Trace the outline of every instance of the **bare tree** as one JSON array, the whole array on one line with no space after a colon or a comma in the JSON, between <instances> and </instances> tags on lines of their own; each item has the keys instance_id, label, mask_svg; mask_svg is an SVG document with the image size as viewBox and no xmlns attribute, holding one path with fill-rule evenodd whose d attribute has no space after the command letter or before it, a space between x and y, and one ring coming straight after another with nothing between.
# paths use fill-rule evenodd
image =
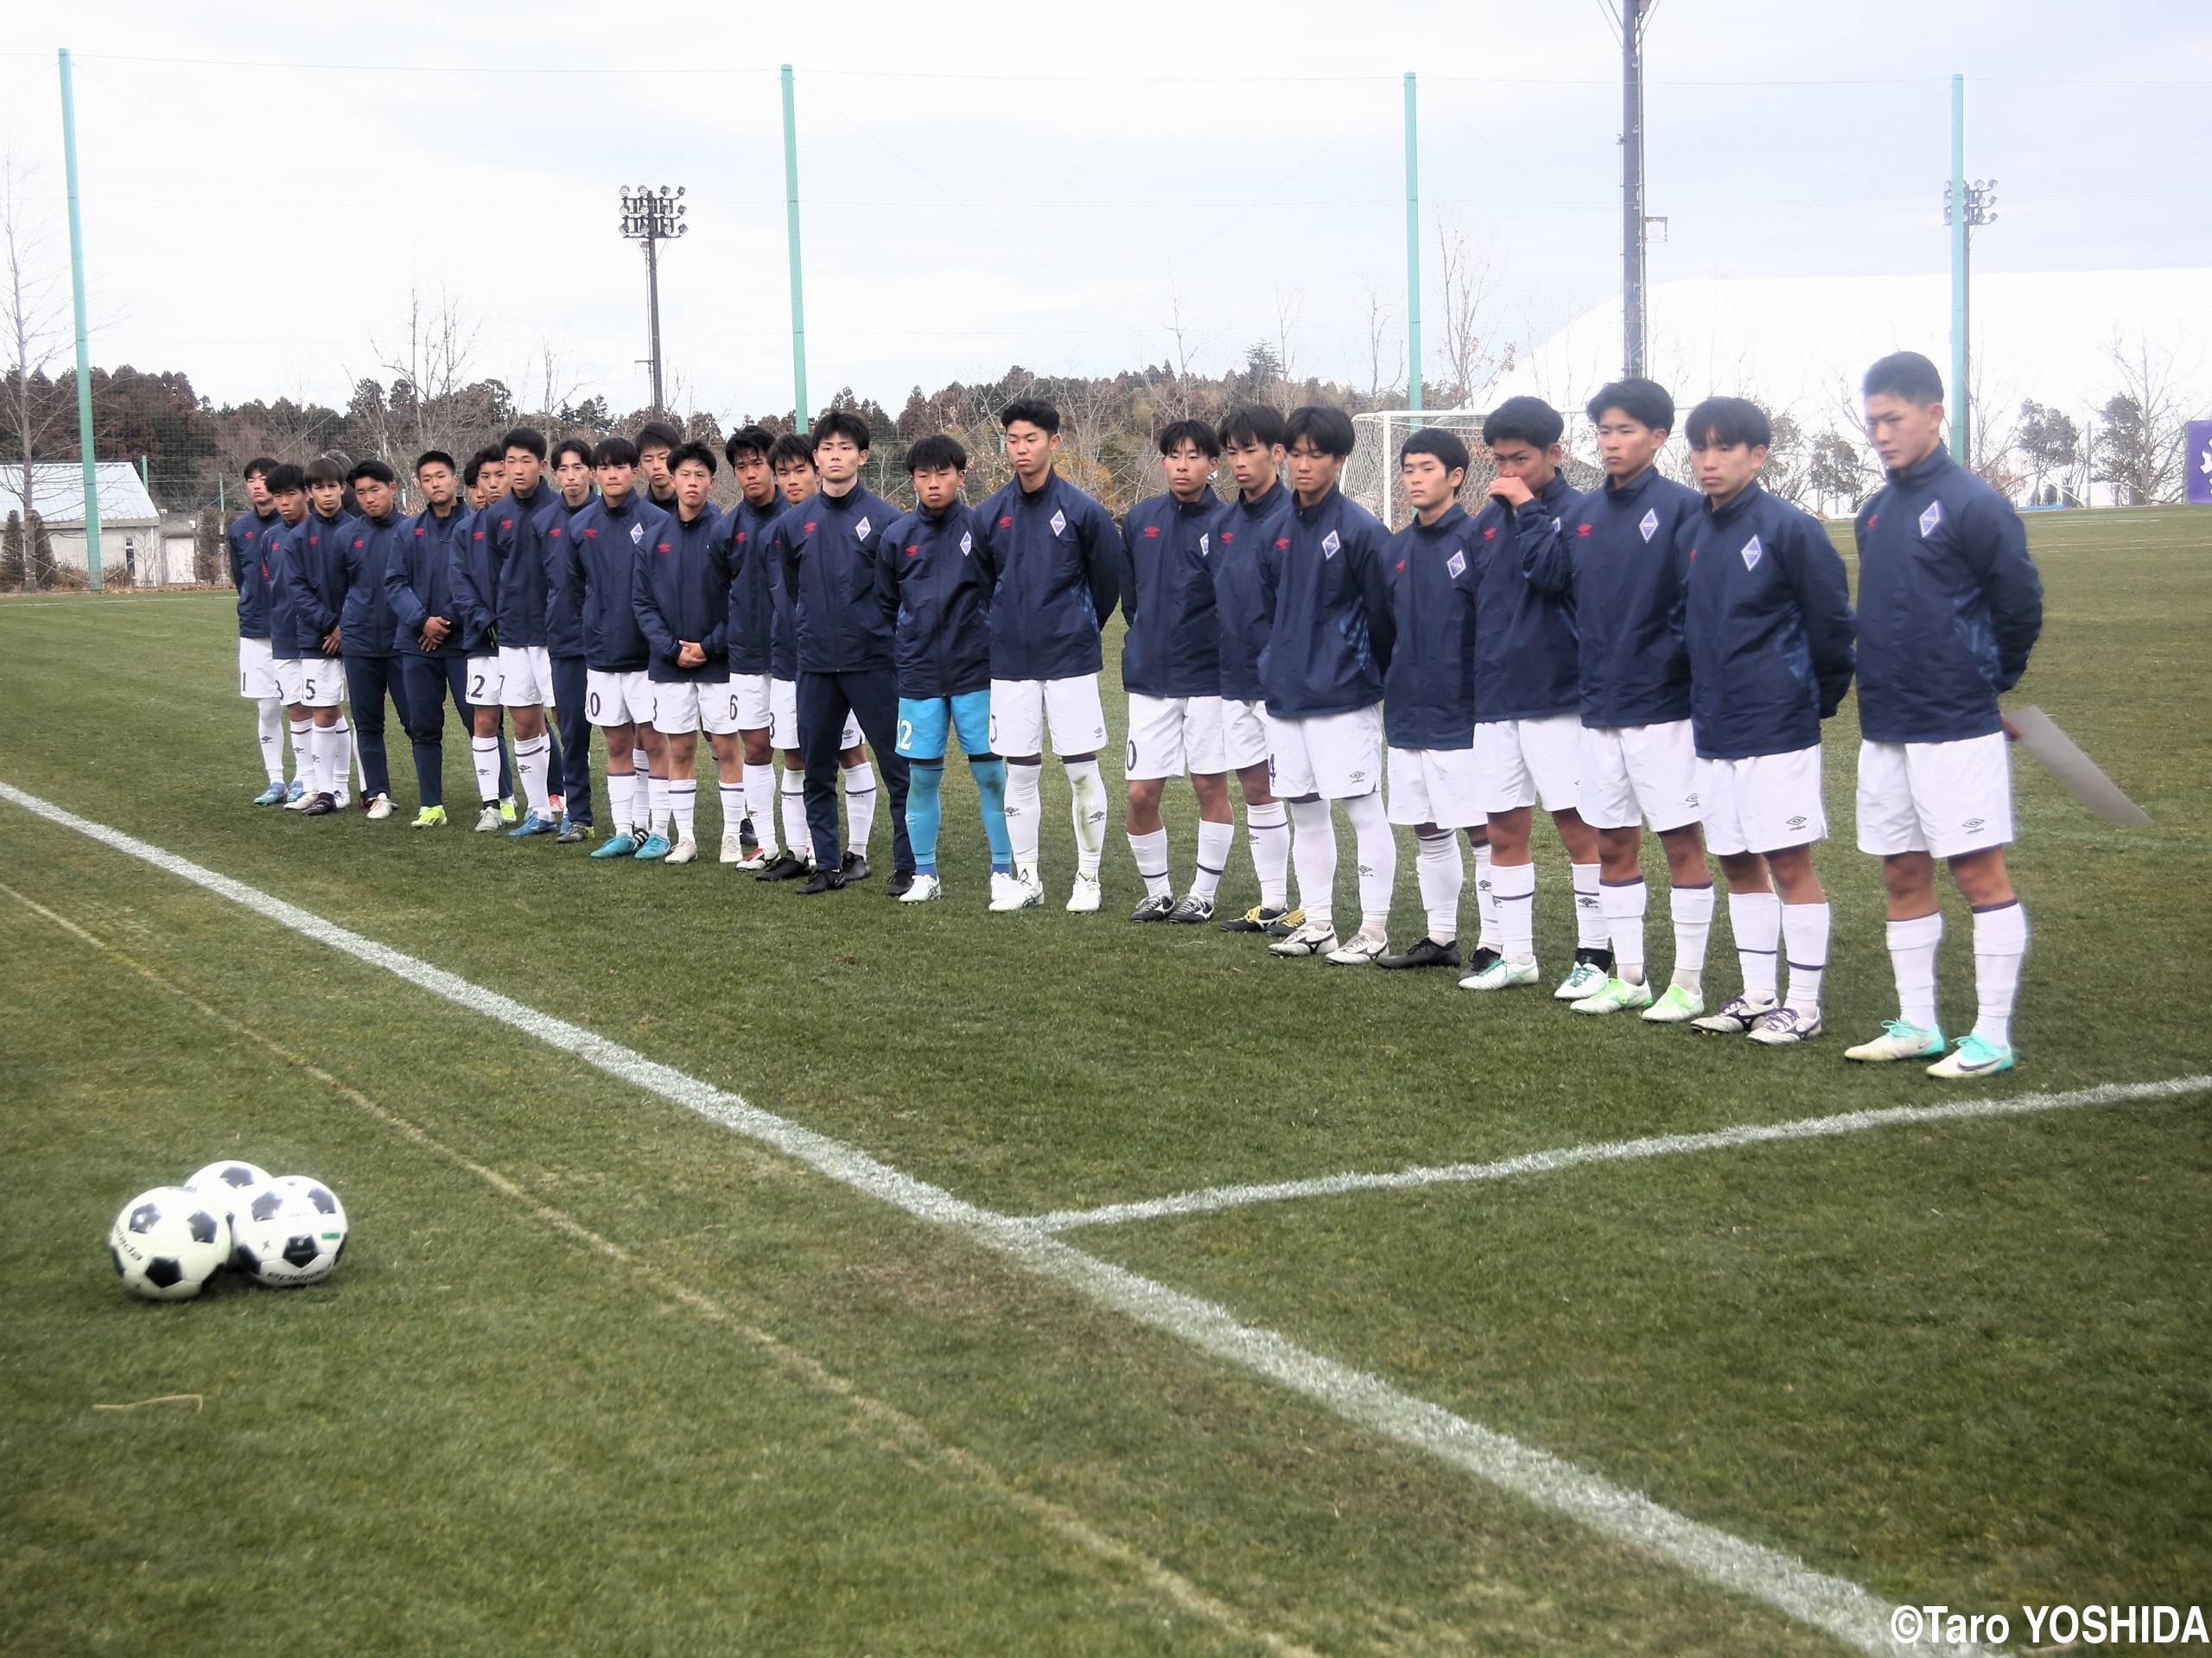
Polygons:
<instances>
[{"instance_id":1,"label":"bare tree","mask_svg":"<svg viewBox=\"0 0 2212 1658\"><path fill-rule=\"evenodd\" d=\"M2140 334L2131 345L2117 330L2107 350L2119 387L2100 411L2101 426L2095 435L2095 478L2114 485L2120 504L2140 505L2175 499L2183 486L2190 373L2180 362L2177 347L2154 346Z\"/></svg>"},{"instance_id":2,"label":"bare tree","mask_svg":"<svg viewBox=\"0 0 2212 1658\"><path fill-rule=\"evenodd\" d=\"M1442 279L1442 318L1445 365L1455 403L1467 407L1512 365L1515 355L1510 344L1501 347L1495 340L1490 314L1497 264L1489 249L1477 243L1456 219L1446 215L1440 219L1438 231Z\"/></svg>"},{"instance_id":3,"label":"bare tree","mask_svg":"<svg viewBox=\"0 0 2212 1658\"><path fill-rule=\"evenodd\" d=\"M1370 351L1370 382L1367 398L1371 407L1381 407L1384 387L1396 388L1402 381L1406 365L1404 341L1391 327L1395 314L1386 303L1376 282L1371 277L1363 280L1367 300L1367 329ZM1395 336L1398 339L1396 365L1386 381L1382 366L1386 343Z\"/></svg>"},{"instance_id":4,"label":"bare tree","mask_svg":"<svg viewBox=\"0 0 2212 1658\"><path fill-rule=\"evenodd\" d=\"M67 402L53 371L70 349L60 282L50 266L51 236L35 214L29 174L11 151L0 157L0 280L3 280L8 367L4 382L0 382L0 419L4 419L8 468L21 500L27 529L34 539L41 511L37 459L64 428ZM36 588L39 564L28 538L22 563L24 588Z\"/></svg>"},{"instance_id":5,"label":"bare tree","mask_svg":"<svg viewBox=\"0 0 2212 1658\"><path fill-rule=\"evenodd\" d=\"M459 396L469 384L468 375L481 329L480 321L442 285L433 297L416 283L410 285L399 334L388 345L371 339L378 365L392 378L391 401L410 454L436 447L450 447Z\"/></svg>"},{"instance_id":6,"label":"bare tree","mask_svg":"<svg viewBox=\"0 0 2212 1658\"><path fill-rule=\"evenodd\" d=\"M1274 289L1277 314L1274 354L1277 379L1268 389L1270 399L1287 413L1297 398L1293 341L1295 330L1302 316L1302 291L1294 289L1286 294L1279 283Z\"/></svg>"}]
</instances>

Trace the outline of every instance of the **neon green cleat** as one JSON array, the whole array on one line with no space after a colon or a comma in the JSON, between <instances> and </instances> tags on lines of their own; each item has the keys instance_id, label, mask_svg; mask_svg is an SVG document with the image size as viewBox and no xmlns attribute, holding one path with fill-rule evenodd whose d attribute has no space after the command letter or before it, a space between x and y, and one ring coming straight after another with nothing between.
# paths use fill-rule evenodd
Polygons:
<instances>
[{"instance_id":1,"label":"neon green cleat","mask_svg":"<svg viewBox=\"0 0 2212 1658\"><path fill-rule=\"evenodd\" d=\"M416 829L429 829L445 825L448 819L444 807L440 805L422 807L410 826Z\"/></svg>"},{"instance_id":2,"label":"neon green cleat","mask_svg":"<svg viewBox=\"0 0 2212 1658\"><path fill-rule=\"evenodd\" d=\"M1654 1004L1643 1011L1642 1017L1645 1021L1659 1024L1683 1024L1695 1020L1705 1013L1706 1004L1701 994L1691 991L1678 984L1670 984Z\"/></svg>"},{"instance_id":3,"label":"neon green cleat","mask_svg":"<svg viewBox=\"0 0 2212 1658\"><path fill-rule=\"evenodd\" d=\"M1599 990L1573 1002L1570 1010L1578 1013L1599 1015L1649 1007L1654 1000L1648 980L1630 982L1616 976L1607 978Z\"/></svg>"},{"instance_id":4,"label":"neon green cleat","mask_svg":"<svg viewBox=\"0 0 2212 1658\"><path fill-rule=\"evenodd\" d=\"M501 799L499 807L501 823L512 825L518 820L518 802L512 795Z\"/></svg>"},{"instance_id":5,"label":"neon green cleat","mask_svg":"<svg viewBox=\"0 0 2212 1658\"><path fill-rule=\"evenodd\" d=\"M1902 1018L1885 1021L1883 1035L1846 1050L1846 1059L1863 1063L1887 1063L1908 1060L1941 1059L1945 1051L1945 1040L1939 1028L1919 1026Z\"/></svg>"},{"instance_id":6,"label":"neon green cleat","mask_svg":"<svg viewBox=\"0 0 2212 1658\"><path fill-rule=\"evenodd\" d=\"M1926 1068L1926 1074L1942 1079L1956 1080L1993 1076L2014 1068L2015 1059L2012 1047L1991 1043L1972 1032L1961 1039L1949 1053Z\"/></svg>"}]
</instances>

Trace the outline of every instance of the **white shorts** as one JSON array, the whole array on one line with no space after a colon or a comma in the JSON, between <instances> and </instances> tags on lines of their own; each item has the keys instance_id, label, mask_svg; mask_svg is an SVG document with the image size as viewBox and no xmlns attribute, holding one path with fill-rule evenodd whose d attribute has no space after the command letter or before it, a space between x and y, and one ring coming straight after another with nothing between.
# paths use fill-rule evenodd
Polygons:
<instances>
[{"instance_id":1,"label":"white shorts","mask_svg":"<svg viewBox=\"0 0 2212 1658\"><path fill-rule=\"evenodd\" d=\"M1150 780L1191 775L1217 775L1227 771L1223 739L1223 702L1217 696L1165 698L1131 692L1128 699L1128 727L1124 776L1127 780Z\"/></svg>"},{"instance_id":2,"label":"white shorts","mask_svg":"<svg viewBox=\"0 0 2212 1658\"><path fill-rule=\"evenodd\" d=\"M1478 806L1472 748L1408 750L1393 747L1387 750L1388 783L1387 816L1392 823L1409 825L1433 823L1443 828L1467 828L1484 823L1485 816Z\"/></svg>"},{"instance_id":3,"label":"white shorts","mask_svg":"<svg viewBox=\"0 0 2212 1658\"><path fill-rule=\"evenodd\" d=\"M606 670L587 669L587 720L590 725L604 727L652 723L654 715L654 689L645 670Z\"/></svg>"},{"instance_id":4,"label":"white shorts","mask_svg":"<svg viewBox=\"0 0 2212 1658\"><path fill-rule=\"evenodd\" d=\"M546 646L500 646L497 657L500 683L497 700L506 708L552 706L555 702L550 651Z\"/></svg>"},{"instance_id":5,"label":"white shorts","mask_svg":"<svg viewBox=\"0 0 2212 1658\"><path fill-rule=\"evenodd\" d=\"M301 658L272 658L271 665L281 700L289 706L302 706L304 699L304 665Z\"/></svg>"},{"instance_id":6,"label":"white shorts","mask_svg":"<svg viewBox=\"0 0 2212 1658\"><path fill-rule=\"evenodd\" d=\"M733 699L738 729L743 731L766 730L772 727L771 677L765 674L733 674L728 680L728 689Z\"/></svg>"},{"instance_id":7,"label":"white shorts","mask_svg":"<svg viewBox=\"0 0 2212 1658\"><path fill-rule=\"evenodd\" d=\"M301 705L311 708L338 707L346 697L346 683L342 660L338 657L304 658L300 664L302 674Z\"/></svg>"},{"instance_id":8,"label":"white shorts","mask_svg":"<svg viewBox=\"0 0 2212 1658\"><path fill-rule=\"evenodd\" d=\"M727 735L737 731L737 697L727 678L715 680L654 683L652 725L664 734L682 735L704 731L710 735Z\"/></svg>"},{"instance_id":9,"label":"white shorts","mask_svg":"<svg viewBox=\"0 0 2212 1658\"><path fill-rule=\"evenodd\" d=\"M1267 718L1270 743L1271 792L1285 800L1315 795L1331 800L1356 797L1374 791L1382 785L1382 710L1379 704L1367 708L1300 719Z\"/></svg>"},{"instance_id":10,"label":"white shorts","mask_svg":"<svg viewBox=\"0 0 2212 1658\"><path fill-rule=\"evenodd\" d=\"M2001 731L1958 741L1906 744L1861 742L1857 790L1858 842L1861 851L1878 855L1920 851L1946 859L2009 843L2014 837L2007 740Z\"/></svg>"},{"instance_id":11,"label":"white shorts","mask_svg":"<svg viewBox=\"0 0 2212 1658\"><path fill-rule=\"evenodd\" d=\"M1060 757L1096 753L1105 747L1109 738L1100 695L1097 673L1046 680L992 680L990 724L992 751L1002 756L1026 757L1041 753L1048 725L1054 754Z\"/></svg>"},{"instance_id":12,"label":"white shorts","mask_svg":"<svg viewBox=\"0 0 2212 1658\"><path fill-rule=\"evenodd\" d=\"M769 683L771 746L778 750L796 751L800 747L796 708L796 680L772 678ZM840 741L840 752L846 752L861 746L864 738L855 715L849 712ZM741 729L758 729L748 725Z\"/></svg>"},{"instance_id":13,"label":"white shorts","mask_svg":"<svg viewBox=\"0 0 2212 1658\"><path fill-rule=\"evenodd\" d=\"M1473 727L1473 753L1482 805L1489 814L1541 804L1548 812L1578 808L1581 726L1578 715L1567 714L1537 719L1481 721Z\"/></svg>"},{"instance_id":14,"label":"white shorts","mask_svg":"<svg viewBox=\"0 0 2212 1658\"><path fill-rule=\"evenodd\" d=\"M1697 769L1707 849L1716 855L1770 853L1824 840L1828 833L1822 795L1821 747L1817 744L1797 751L1735 759L1698 759Z\"/></svg>"},{"instance_id":15,"label":"white shorts","mask_svg":"<svg viewBox=\"0 0 2212 1658\"><path fill-rule=\"evenodd\" d=\"M1269 751L1263 704L1257 701L1245 701L1224 697L1222 701L1224 762L1229 769L1237 770L1267 762Z\"/></svg>"},{"instance_id":16,"label":"white shorts","mask_svg":"<svg viewBox=\"0 0 2212 1658\"><path fill-rule=\"evenodd\" d=\"M249 700L261 701L279 698L282 689L274 667L270 639L239 638L238 645L239 696Z\"/></svg>"},{"instance_id":17,"label":"white shorts","mask_svg":"<svg viewBox=\"0 0 2212 1658\"><path fill-rule=\"evenodd\" d=\"M1682 720L1641 726L1581 729L1579 759L1579 811L1585 823L1599 829L1630 829L1646 823L1657 833L1698 823L1701 816L1694 741L1689 720Z\"/></svg>"}]
</instances>

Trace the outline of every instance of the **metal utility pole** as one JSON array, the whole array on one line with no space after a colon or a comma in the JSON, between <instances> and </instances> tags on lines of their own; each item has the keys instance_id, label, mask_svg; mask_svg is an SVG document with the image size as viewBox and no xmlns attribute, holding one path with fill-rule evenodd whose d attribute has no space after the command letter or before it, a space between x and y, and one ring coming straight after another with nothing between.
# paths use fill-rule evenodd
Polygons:
<instances>
[{"instance_id":1,"label":"metal utility pole","mask_svg":"<svg viewBox=\"0 0 2212 1658\"><path fill-rule=\"evenodd\" d=\"M644 243L649 290L649 325L652 406L655 414L665 413L662 348L658 289L658 245L660 240L678 238L689 230L683 221L687 210L680 200L685 194L684 187L663 186L657 190L647 185L621 191L622 235Z\"/></svg>"},{"instance_id":2,"label":"metal utility pole","mask_svg":"<svg viewBox=\"0 0 2212 1658\"><path fill-rule=\"evenodd\" d=\"M72 268L78 413L85 501L88 588L95 594L102 590L102 549L88 349L86 289L70 49L60 48L59 60ZM32 549L26 541L27 569Z\"/></svg>"},{"instance_id":3,"label":"metal utility pole","mask_svg":"<svg viewBox=\"0 0 2212 1658\"><path fill-rule=\"evenodd\" d=\"M1971 466L1970 330L1970 268L1972 229L1995 221L1996 179L1967 181L1965 174L1965 95L1963 74L1952 77L1952 123L1951 175L1944 189L1944 215L1950 233L1952 309L1951 448L1954 460L1962 467Z\"/></svg>"},{"instance_id":4,"label":"metal utility pole","mask_svg":"<svg viewBox=\"0 0 2212 1658\"><path fill-rule=\"evenodd\" d=\"M1409 71L1404 76L1404 123L1407 258L1406 263L1408 313L1408 408L1415 412L1423 409L1418 169L1418 142L1416 76Z\"/></svg>"},{"instance_id":5,"label":"metal utility pole","mask_svg":"<svg viewBox=\"0 0 2212 1658\"><path fill-rule=\"evenodd\" d=\"M1657 0L1618 0L1622 34L1624 105L1622 137L1624 358L1625 375L1641 378L1645 372L1647 338L1646 292L1647 286L1643 85L1642 41L1644 21Z\"/></svg>"},{"instance_id":6,"label":"metal utility pole","mask_svg":"<svg viewBox=\"0 0 2212 1658\"><path fill-rule=\"evenodd\" d=\"M797 430L803 435L810 429L809 399L807 391L800 229L800 216L792 65L781 65L781 90L785 168L787 202L787 232L794 384L794 410Z\"/></svg>"}]
</instances>

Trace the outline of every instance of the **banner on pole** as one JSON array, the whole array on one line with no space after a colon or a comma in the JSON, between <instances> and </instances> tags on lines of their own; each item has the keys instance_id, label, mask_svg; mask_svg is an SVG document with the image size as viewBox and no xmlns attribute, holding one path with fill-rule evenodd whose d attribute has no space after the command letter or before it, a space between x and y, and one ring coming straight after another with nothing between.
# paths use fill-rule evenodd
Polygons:
<instances>
[{"instance_id":1,"label":"banner on pole","mask_svg":"<svg viewBox=\"0 0 2212 1658\"><path fill-rule=\"evenodd\" d=\"M2187 483L2186 499L2191 504L2212 505L2212 421L2192 421L2188 427L2185 467Z\"/></svg>"}]
</instances>

